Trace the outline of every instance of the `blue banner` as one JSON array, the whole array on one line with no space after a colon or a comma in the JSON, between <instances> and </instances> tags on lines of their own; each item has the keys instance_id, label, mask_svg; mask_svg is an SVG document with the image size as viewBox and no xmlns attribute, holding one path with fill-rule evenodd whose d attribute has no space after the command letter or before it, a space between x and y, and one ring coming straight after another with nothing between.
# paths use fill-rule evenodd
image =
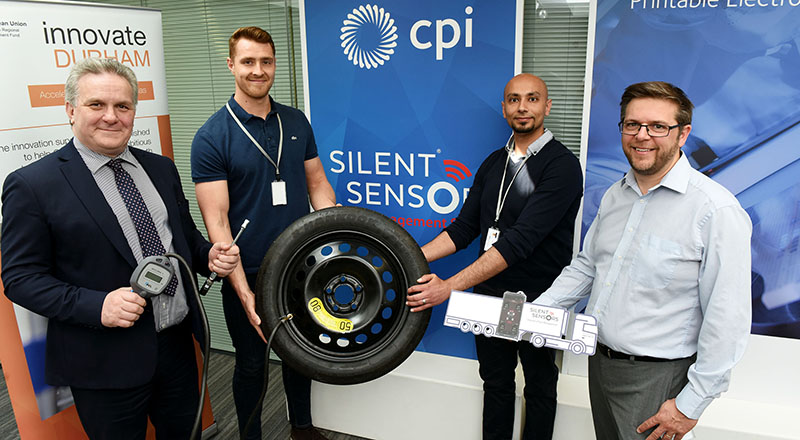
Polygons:
<instances>
[{"instance_id":1,"label":"blue banner","mask_svg":"<svg viewBox=\"0 0 800 440\"><path fill-rule=\"evenodd\" d=\"M404 227L421 244L428 242L458 215L480 163L490 152L504 145L511 131L501 114L502 91L507 81L515 74L516 0L388 1L377 4L356 1L305 0L304 9L307 110L315 133L320 156L340 204L369 208L387 215ZM434 353L474 358L474 338L442 325L446 304L435 307L429 328L418 349ZM475 243L471 248L431 265L432 270L444 279L471 263L479 254Z\"/></svg>"},{"instance_id":2,"label":"blue banner","mask_svg":"<svg viewBox=\"0 0 800 440\"><path fill-rule=\"evenodd\" d=\"M620 96L627 85L642 81L663 80L681 87L695 104L692 131L683 150L694 167L721 183L734 193L753 220L752 259L753 333L800 338L800 169L800 0L752 1L746 0L600 0L597 7L597 21L583 225L584 232L595 216L602 195L611 183L621 178L630 167L621 150L618 129Z\"/></svg>"}]
</instances>

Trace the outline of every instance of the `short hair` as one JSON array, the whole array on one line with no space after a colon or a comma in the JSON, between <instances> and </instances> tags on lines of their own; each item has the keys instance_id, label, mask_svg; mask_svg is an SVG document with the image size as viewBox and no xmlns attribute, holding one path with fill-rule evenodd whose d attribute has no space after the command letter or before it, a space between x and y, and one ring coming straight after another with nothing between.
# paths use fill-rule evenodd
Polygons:
<instances>
[{"instance_id":1,"label":"short hair","mask_svg":"<svg viewBox=\"0 0 800 440\"><path fill-rule=\"evenodd\" d=\"M652 98L668 100L674 102L679 106L676 115L677 124L684 125L691 124L692 120L692 111L694 106L683 90L672 84L661 81L652 81L633 84L627 87L622 95L620 105L621 109L620 120L624 120L628 104L634 99L639 98Z\"/></svg>"},{"instance_id":2,"label":"short hair","mask_svg":"<svg viewBox=\"0 0 800 440\"><path fill-rule=\"evenodd\" d=\"M240 39L245 39L254 41L263 44L269 44L275 53L275 44L270 34L266 31L258 27L252 26L247 27L241 27L234 32L229 39L229 57L234 60L235 52L235 47Z\"/></svg>"},{"instance_id":3,"label":"short hair","mask_svg":"<svg viewBox=\"0 0 800 440\"><path fill-rule=\"evenodd\" d=\"M74 106L78 105L76 101L79 95L78 87L78 83L81 78L88 74L97 74L108 73L115 74L123 78L130 84L132 91L132 100L134 109L138 103L138 82L135 74L130 68L111 58L86 58L76 63L71 69L66 81L65 88L65 101Z\"/></svg>"}]
</instances>

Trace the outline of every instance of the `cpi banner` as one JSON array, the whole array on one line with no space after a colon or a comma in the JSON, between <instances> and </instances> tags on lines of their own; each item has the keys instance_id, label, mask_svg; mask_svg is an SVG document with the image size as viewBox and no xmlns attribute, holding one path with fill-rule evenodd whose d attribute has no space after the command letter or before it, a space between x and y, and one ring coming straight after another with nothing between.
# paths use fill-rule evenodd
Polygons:
<instances>
[{"instance_id":1,"label":"cpi banner","mask_svg":"<svg viewBox=\"0 0 800 440\"><path fill-rule=\"evenodd\" d=\"M130 144L146 150L173 155L168 112L160 11L72 3L4 1L0 18L0 51L6 60L17 62L14 67L0 68L0 102L5 103L0 108L0 184L9 173L61 148L73 137L65 111L64 84L69 70L77 61L90 57L114 58L133 69L139 80L137 116ZM68 388L52 388L44 380L45 342L47 319L12 304L0 294L0 355L21 438L85 439Z\"/></svg>"},{"instance_id":2,"label":"cpi banner","mask_svg":"<svg viewBox=\"0 0 800 440\"><path fill-rule=\"evenodd\" d=\"M621 149L618 129L620 96L627 85L640 81L663 80L680 86L695 103L692 132L683 150L694 167L721 183L735 194L753 220L752 259L753 333L800 338L800 179L800 38L800 0L751 1L746 0L602 0L598 2L592 99L587 156L587 172L583 223L584 231L595 215L602 195L611 183L621 178L629 167Z\"/></svg>"},{"instance_id":3,"label":"cpi banner","mask_svg":"<svg viewBox=\"0 0 800 440\"><path fill-rule=\"evenodd\" d=\"M458 214L478 168L486 155L505 144L511 132L500 111L504 84L518 71L521 4L513 0L397 1L387 0L376 4L364 1L305 0L301 5L304 45L305 107L313 126L321 159L340 203L374 209L394 219L422 245L439 234ZM474 342L460 331L442 326L446 306L435 307L429 328L418 349L427 352L474 358ZM475 244L470 248L430 266L442 278L450 276L473 261L479 252Z\"/></svg>"}]
</instances>

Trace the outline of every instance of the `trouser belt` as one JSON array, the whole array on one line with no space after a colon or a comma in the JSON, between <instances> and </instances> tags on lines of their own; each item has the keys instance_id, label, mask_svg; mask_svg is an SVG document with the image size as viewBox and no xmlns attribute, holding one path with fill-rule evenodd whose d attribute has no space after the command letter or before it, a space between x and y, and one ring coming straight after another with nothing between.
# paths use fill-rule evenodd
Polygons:
<instances>
[{"instance_id":1,"label":"trouser belt","mask_svg":"<svg viewBox=\"0 0 800 440\"><path fill-rule=\"evenodd\" d=\"M647 362L666 362L684 359L686 358L670 359L646 356L642 356L632 355L616 351L603 344L598 342L597 347L597 352L611 359L620 359Z\"/></svg>"}]
</instances>

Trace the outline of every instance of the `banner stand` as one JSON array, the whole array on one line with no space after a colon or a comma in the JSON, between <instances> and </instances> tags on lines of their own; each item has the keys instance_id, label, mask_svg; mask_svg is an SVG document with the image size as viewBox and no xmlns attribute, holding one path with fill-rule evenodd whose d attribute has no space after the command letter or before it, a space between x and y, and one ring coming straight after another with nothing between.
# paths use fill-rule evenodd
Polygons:
<instances>
[{"instance_id":1,"label":"banner stand","mask_svg":"<svg viewBox=\"0 0 800 440\"><path fill-rule=\"evenodd\" d=\"M340 203L376 210L398 222L422 245L429 241L457 216L482 161L505 144L511 131L501 112L504 85L521 69L522 0L482 0L433 2L421 0L380 2L300 0L300 11L306 113L312 124L321 160ZM478 439L481 432L482 382L478 375L473 336L443 325L445 304L434 308L426 334L414 353L400 367L380 378L360 385L338 386L312 383L312 409L315 426L375 439L440 438ZM478 256L477 242L469 248L431 265L431 270L444 279L470 264ZM522 376L518 370L517 415L522 409Z\"/></svg>"},{"instance_id":2,"label":"banner stand","mask_svg":"<svg viewBox=\"0 0 800 440\"><path fill-rule=\"evenodd\" d=\"M59 149L73 136L65 112L64 83L71 67L80 60L91 57L115 59L134 70L139 81L139 92L135 123L130 145L172 158L172 143L167 97L161 12L155 9L60 1L4 1L0 37L0 51L10 59L26 60L37 69L2 69L0 79L4 85L0 94L7 105L0 109L0 183L13 171ZM47 320L11 303L4 295L0 285L0 357L21 440L49 439L68 440L86 438L67 389L61 390L44 383L44 352ZM204 439L217 431L207 392L203 417ZM148 438L156 438L151 425L148 430ZM199 366L202 359L200 352L196 350Z\"/></svg>"}]
</instances>

